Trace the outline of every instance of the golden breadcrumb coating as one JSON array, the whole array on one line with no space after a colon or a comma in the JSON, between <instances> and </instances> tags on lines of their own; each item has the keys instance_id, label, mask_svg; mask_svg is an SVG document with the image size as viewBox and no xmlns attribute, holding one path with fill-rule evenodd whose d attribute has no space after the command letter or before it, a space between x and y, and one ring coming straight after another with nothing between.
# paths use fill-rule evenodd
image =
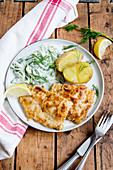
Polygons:
<instances>
[{"instance_id":1,"label":"golden breadcrumb coating","mask_svg":"<svg viewBox=\"0 0 113 170\"><path fill-rule=\"evenodd\" d=\"M45 126L57 129L58 130L64 129L63 128L63 124L67 116L67 114L72 105L72 102L68 101L67 99L60 96L55 93L53 93L49 91L44 90L44 88L43 87L35 86L36 87L29 86L32 95L31 96L27 95L28 96L23 96L19 97L19 101L21 104L28 119L34 119L34 121L41 123Z\"/></svg>"},{"instance_id":2,"label":"golden breadcrumb coating","mask_svg":"<svg viewBox=\"0 0 113 170\"><path fill-rule=\"evenodd\" d=\"M88 112L94 102L95 92L94 90L90 90L89 88L84 85L77 85L63 84L65 85L58 83L52 85L50 91L53 93L55 93L67 99L73 103L73 104L69 111L66 119L74 122L75 123L79 124L80 123L85 119Z\"/></svg>"}]
</instances>

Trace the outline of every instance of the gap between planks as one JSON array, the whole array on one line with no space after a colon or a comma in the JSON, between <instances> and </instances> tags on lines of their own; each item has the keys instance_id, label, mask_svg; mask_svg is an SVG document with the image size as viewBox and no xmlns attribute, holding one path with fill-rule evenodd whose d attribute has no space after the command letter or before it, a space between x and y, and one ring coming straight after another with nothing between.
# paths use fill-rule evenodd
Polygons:
<instances>
[{"instance_id":1,"label":"gap between planks","mask_svg":"<svg viewBox=\"0 0 113 170\"><path fill-rule=\"evenodd\" d=\"M91 28L90 21L90 16L89 7L89 3L87 3L88 13L88 27ZM94 146L94 162L95 170L97 169L96 162L96 146ZM89 37L89 51L91 54L91 45L92 47L91 39ZM93 121L93 133L95 129L94 120L94 116L92 117Z\"/></svg>"},{"instance_id":2,"label":"gap between planks","mask_svg":"<svg viewBox=\"0 0 113 170\"><path fill-rule=\"evenodd\" d=\"M55 140L54 153L54 170L58 169L57 168L57 133L55 133ZM55 29L55 39L57 39L57 29Z\"/></svg>"},{"instance_id":3,"label":"gap between planks","mask_svg":"<svg viewBox=\"0 0 113 170\"><path fill-rule=\"evenodd\" d=\"M16 146L15 150L14 163L14 170L17 170L16 166L17 156L17 148ZM26 2L22 2L22 18L24 15L25 3ZM25 131L25 133L26 133L26 132Z\"/></svg>"}]
</instances>

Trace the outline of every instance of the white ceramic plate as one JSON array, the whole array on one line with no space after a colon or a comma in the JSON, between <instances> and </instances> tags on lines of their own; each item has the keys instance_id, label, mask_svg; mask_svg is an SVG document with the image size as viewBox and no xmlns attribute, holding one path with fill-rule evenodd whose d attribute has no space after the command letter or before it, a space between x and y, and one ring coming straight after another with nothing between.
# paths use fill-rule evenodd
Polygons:
<instances>
[{"instance_id":1,"label":"white ceramic plate","mask_svg":"<svg viewBox=\"0 0 113 170\"><path fill-rule=\"evenodd\" d=\"M93 69L93 75L89 82L84 85L88 86L91 90L93 83L99 90L99 97L95 105L93 104L89 111L85 120L83 120L83 122L79 124L75 124L67 120L65 120L63 130L58 131L54 129L46 127L39 123L37 123L33 120L27 121L27 117L26 117L24 112L22 108L19 103L17 98L8 98L8 101L12 109L18 117L24 121L27 124L37 129L49 132L59 132L68 131L76 128L82 125L88 121L95 113L100 105L103 97L104 91L104 81L103 77L102 72L99 65L96 60L92 55L92 54L85 49L81 46L76 44L76 43L70 41L59 39L45 39L47 40L42 40L35 43L25 48L18 54L15 57L11 62L8 69L7 74L6 72L5 86L6 90L12 84L10 83L14 76L11 69L10 68L11 64L21 57L25 57L28 56L38 49L39 47L43 45L45 46L52 45L58 49L62 49L64 45L65 46L72 45L77 45L76 49L77 48L80 51L84 53L84 59L81 61L88 61L95 60L95 62L91 64L91 65ZM96 101L96 96L95 99Z\"/></svg>"}]
</instances>

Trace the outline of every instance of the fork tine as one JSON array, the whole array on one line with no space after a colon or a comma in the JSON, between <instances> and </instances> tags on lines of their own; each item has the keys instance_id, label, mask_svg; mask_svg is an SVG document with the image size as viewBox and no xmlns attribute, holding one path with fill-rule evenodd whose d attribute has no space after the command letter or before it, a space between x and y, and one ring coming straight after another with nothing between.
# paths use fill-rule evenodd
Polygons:
<instances>
[{"instance_id":1,"label":"fork tine","mask_svg":"<svg viewBox=\"0 0 113 170\"><path fill-rule=\"evenodd\" d=\"M100 125L101 126L103 126L107 119L109 113L110 112L106 111L105 115Z\"/></svg>"},{"instance_id":2,"label":"fork tine","mask_svg":"<svg viewBox=\"0 0 113 170\"><path fill-rule=\"evenodd\" d=\"M103 113L103 114L100 119L97 125L98 126L100 126L105 116L108 111L105 110Z\"/></svg>"},{"instance_id":3,"label":"fork tine","mask_svg":"<svg viewBox=\"0 0 113 170\"><path fill-rule=\"evenodd\" d=\"M106 119L103 124L103 128L105 129L107 125L109 119L111 118L112 114L110 111L107 115Z\"/></svg>"}]
</instances>

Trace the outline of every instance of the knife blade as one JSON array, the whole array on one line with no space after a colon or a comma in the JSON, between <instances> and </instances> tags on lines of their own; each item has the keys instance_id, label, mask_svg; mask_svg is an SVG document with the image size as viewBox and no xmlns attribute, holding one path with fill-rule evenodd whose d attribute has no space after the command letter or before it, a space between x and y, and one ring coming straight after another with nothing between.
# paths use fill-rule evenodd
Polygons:
<instances>
[{"instance_id":1,"label":"knife blade","mask_svg":"<svg viewBox=\"0 0 113 170\"><path fill-rule=\"evenodd\" d=\"M77 153L81 156L83 156L89 147L92 139L93 135L89 137L77 150Z\"/></svg>"},{"instance_id":2,"label":"knife blade","mask_svg":"<svg viewBox=\"0 0 113 170\"><path fill-rule=\"evenodd\" d=\"M83 156L89 147L94 134L92 135L78 148L76 153L65 163L59 168L57 169L60 170L65 170L63 169L67 170L75 161L76 160L80 157Z\"/></svg>"}]
</instances>

